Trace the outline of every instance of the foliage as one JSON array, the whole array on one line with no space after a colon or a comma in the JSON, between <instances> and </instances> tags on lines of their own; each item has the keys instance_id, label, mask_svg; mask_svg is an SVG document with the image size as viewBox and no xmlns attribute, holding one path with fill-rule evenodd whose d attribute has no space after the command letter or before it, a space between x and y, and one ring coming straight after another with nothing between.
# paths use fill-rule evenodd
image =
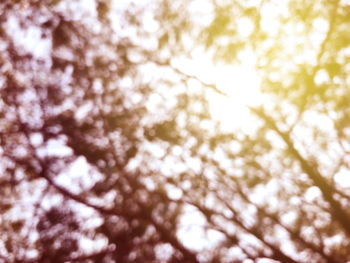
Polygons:
<instances>
[{"instance_id":1,"label":"foliage","mask_svg":"<svg viewBox=\"0 0 350 263\"><path fill-rule=\"evenodd\" d=\"M346 177L349 170L349 127L350 116L348 83L349 57L349 3L337 0L323 0L316 3L302 0L278 1L182 1L154 0L122 3L110 0L78 1L54 0L5 0L0 2L0 156L0 212L0 258L5 262L256 262L263 258L269 262L349 262L350 237L349 192ZM264 100L259 106L249 106L250 128L223 129L222 123L210 114L211 96L230 96L198 74L204 65L192 63L199 57L206 57L215 65L241 65L247 58L246 54L252 54ZM188 225L195 219L195 232Z\"/></svg>"}]
</instances>

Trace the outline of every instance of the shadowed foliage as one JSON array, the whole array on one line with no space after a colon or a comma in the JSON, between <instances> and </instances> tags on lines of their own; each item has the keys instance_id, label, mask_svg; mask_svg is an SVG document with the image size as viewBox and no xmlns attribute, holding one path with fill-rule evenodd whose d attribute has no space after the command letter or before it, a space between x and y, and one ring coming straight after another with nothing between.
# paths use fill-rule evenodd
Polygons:
<instances>
[{"instance_id":1,"label":"shadowed foliage","mask_svg":"<svg viewBox=\"0 0 350 263\"><path fill-rule=\"evenodd\" d=\"M346 262L350 260L350 198L349 179L350 129L349 85L350 3L337 0L307 1L301 0L279 1L272 0L246 1L159 0L139 1L95 0L87 1L46 0L2 0L0 4L0 234L0 262L160 262L288 262ZM230 67L245 64L252 56L259 82L262 103L242 109L242 126L233 116L230 130L212 115L213 97L227 100L230 96L215 83L206 80L216 66ZM245 86L232 79L231 86ZM211 62L203 65L203 59Z\"/></svg>"}]
</instances>

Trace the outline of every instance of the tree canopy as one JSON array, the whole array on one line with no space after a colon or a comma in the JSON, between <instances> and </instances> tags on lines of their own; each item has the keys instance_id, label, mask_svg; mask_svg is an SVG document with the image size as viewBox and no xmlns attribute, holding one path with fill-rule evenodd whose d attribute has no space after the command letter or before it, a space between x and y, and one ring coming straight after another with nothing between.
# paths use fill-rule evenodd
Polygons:
<instances>
[{"instance_id":1,"label":"tree canopy","mask_svg":"<svg viewBox=\"0 0 350 263\"><path fill-rule=\"evenodd\" d=\"M233 1L167 0L128 1L106 0L75 1L61 0L2 0L0 4L0 214L0 262L170 262L246 262L350 262L350 182L348 176L350 168L350 96L348 71L350 63L350 1L338 0L307 1L303 0L237 0Z\"/></svg>"}]
</instances>

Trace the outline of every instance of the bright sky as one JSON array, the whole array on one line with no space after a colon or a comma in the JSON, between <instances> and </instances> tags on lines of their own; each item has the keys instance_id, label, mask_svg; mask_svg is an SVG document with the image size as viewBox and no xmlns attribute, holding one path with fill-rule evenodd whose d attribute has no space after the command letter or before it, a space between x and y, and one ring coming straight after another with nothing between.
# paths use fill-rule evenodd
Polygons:
<instances>
[{"instance_id":1,"label":"bright sky","mask_svg":"<svg viewBox=\"0 0 350 263\"><path fill-rule=\"evenodd\" d=\"M247 64L243 64L238 66L218 66L213 69L213 78L216 80L213 82L217 84L217 88L227 94L227 97L209 90L208 97L209 98L211 114L213 118L221 121L223 129L226 130L231 131L238 128L250 128L252 119L246 106L255 106L263 104L263 97L260 91L260 79L257 72L252 65Z\"/></svg>"},{"instance_id":2,"label":"bright sky","mask_svg":"<svg viewBox=\"0 0 350 263\"><path fill-rule=\"evenodd\" d=\"M181 70L187 74L195 76L202 81L209 84L215 84L217 89L226 94L226 96L218 93L214 90L207 87L203 87L206 91L207 98L210 106L210 113L213 118L220 121L223 130L230 131L237 129L252 129L252 117L248 110L247 106L257 106L266 102L266 97L260 91L260 77L256 69L256 59L253 52L241 52L238 56L242 62L231 65L216 63L213 62L211 57L200 49L192 53L191 59L183 58L174 58L173 63L174 67ZM195 81L189 84L189 89L197 88Z\"/></svg>"}]
</instances>

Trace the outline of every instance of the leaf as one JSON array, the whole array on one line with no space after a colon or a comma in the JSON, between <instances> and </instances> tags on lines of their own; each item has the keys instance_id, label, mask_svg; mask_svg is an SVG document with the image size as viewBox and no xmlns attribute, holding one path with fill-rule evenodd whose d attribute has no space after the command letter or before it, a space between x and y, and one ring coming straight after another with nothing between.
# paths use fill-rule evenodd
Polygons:
<instances>
[{"instance_id":1,"label":"leaf","mask_svg":"<svg viewBox=\"0 0 350 263\"><path fill-rule=\"evenodd\" d=\"M19 220L11 222L11 226L12 228L15 232L19 232L21 230L24 225L24 221L22 220Z\"/></svg>"},{"instance_id":2,"label":"leaf","mask_svg":"<svg viewBox=\"0 0 350 263\"><path fill-rule=\"evenodd\" d=\"M3 204L0 205L0 211L3 213L9 212L7 211L10 210L13 206L13 204L9 203L5 203Z\"/></svg>"}]
</instances>

